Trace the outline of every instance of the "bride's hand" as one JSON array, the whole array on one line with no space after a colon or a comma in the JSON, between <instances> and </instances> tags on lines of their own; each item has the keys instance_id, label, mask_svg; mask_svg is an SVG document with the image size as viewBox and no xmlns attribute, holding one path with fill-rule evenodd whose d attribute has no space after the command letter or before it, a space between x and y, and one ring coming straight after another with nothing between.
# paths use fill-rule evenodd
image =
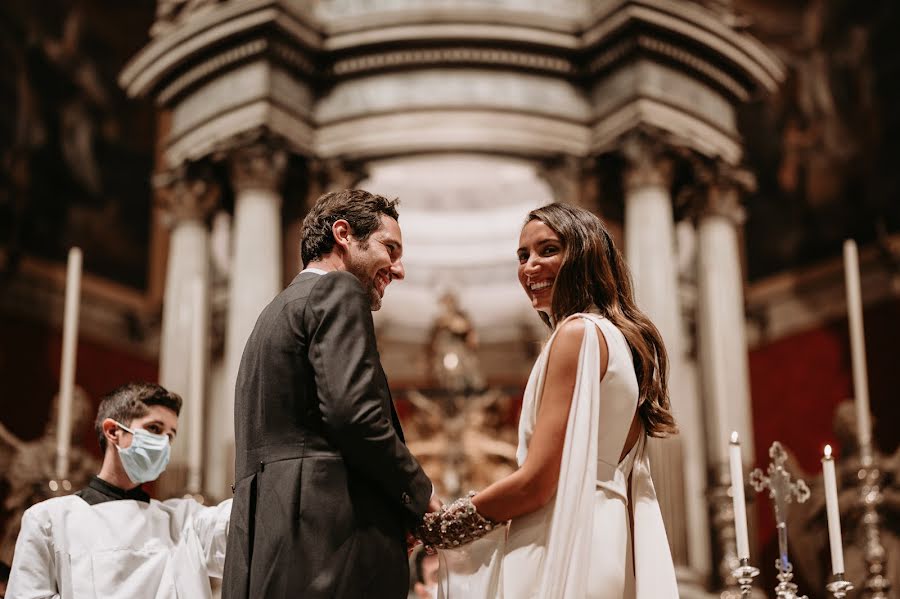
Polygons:
<instances>
[{"instance_id":1,"label":"bride's hand","mask_svg":"<svg viewBox=\"0 0 900 599\"><path fill-rule=\"evenodd\" d=\"M466 544L483 536L492 530L498 523L484 517L478 513L471 500L473 493L456 500L448 506L442 506L439 511L426 514L421 525L416 531L416 536L421 539L428 549L445 549L457 547Z\"/></svg>"}]
</instances>

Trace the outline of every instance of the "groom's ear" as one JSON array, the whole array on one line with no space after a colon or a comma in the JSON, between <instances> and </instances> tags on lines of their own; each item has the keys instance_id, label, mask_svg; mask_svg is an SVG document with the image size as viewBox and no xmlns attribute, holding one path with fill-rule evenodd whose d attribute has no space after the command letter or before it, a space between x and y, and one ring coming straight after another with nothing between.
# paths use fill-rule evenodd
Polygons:
<instances>
[{"instance_id":1,"label":"groom's ear","mask_svg":"<svg viewBox=\"0 0 900 599\"><path fill-rule=\"evenodd\" d=\"M335 242L335 246L339 246L345 250L349 247L352 236L352 229L346 219L337 219L332 226L332 232Z\"/></svg>"}]
</instances>

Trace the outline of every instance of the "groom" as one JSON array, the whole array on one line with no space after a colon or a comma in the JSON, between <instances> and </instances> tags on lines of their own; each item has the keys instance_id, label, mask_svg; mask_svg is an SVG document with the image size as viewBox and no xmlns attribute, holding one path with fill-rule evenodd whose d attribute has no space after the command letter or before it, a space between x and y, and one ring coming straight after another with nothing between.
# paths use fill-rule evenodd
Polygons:
<instances>
[{"instance_id":1,"label":"groom","mask_svg":"<svg viewBox=\"0 0 900 599\"><path fill-rule=\"evenodd\" d=\"M440 504L431 499L432 484L406 447L376 347L371 311L379 310L385 290L393 279L403 279L402 243L395 201L360 190L346 190L322 195L303 222L301 255L305 269L263 310L244 350L235 391L236 482L223 584L223 599L302 597L306 598L405 598L409 579L405 534Z\"/></svg>"}]
</instances>

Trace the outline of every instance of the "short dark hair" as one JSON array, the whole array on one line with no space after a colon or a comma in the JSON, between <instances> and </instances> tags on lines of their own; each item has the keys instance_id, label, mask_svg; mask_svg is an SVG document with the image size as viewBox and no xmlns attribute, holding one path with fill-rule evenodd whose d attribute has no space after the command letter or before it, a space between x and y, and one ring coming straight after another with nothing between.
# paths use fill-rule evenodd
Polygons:
<instances>
[{"instance_id":1,"label":"short dark hair","mask_svg":"<svg viewBox=\"0 0 900 599\"><path fill-rule=\"evenodd\" d=\"M110 418L127 426L136 418L144 417L148 412L148 406L160 405L170 409L178 415L181 409L183 401L179 395L164 388L158 384L142 382L131 382L117 388L102 398L100 403L95 421L95 427L101 451L105 452L107 444L102 428L102 424L105 419Z\"/></svg>"},{"instance_id":2,"label":"short dark hair","mask_svg":"<svg viewBox=\"0 0 900 599\"><path fill-rule=\"evenodd\" d=\"M320 196L303 221L301 235L301 257L304 268L311 262L321 258L332 251L335 243L332 227L336 221L342 219L348 222L355 237L363 243L381 225L380 216L383 214L399 221L397 209L399 199L389 200L382 196L358 189L347 189L327 193Z\"/></svg>"}]
</instances>

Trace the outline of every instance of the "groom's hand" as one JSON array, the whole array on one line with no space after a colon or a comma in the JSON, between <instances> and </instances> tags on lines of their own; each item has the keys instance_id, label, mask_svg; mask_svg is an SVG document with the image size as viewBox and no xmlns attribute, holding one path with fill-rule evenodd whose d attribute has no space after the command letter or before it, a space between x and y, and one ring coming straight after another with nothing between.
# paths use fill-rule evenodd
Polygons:
<instances>
[{"instance_id":1,"label":"groom's hand","mask_svg":"<svg viewBox=\"0 0 900 599\"><path fill-rule=\"evenodd\" d=\"M407 532L406 535L407 553L409 557L415 548L421 541L417 538L410 532Z\"/></svg>"}]
</instances>

